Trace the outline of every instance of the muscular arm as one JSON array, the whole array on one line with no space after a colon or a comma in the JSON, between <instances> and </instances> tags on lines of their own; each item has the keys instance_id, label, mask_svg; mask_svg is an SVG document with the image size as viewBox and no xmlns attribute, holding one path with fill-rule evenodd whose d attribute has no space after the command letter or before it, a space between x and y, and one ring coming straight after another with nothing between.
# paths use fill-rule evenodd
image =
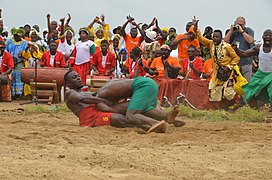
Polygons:
<instances>
[{"instance_id":1,"label":"muscular arm","mask_svg":"<svg viewBox=\"0 0 272 180\"><path fill-rule=\"evenodd\" d=\"M109 106L104 103L97 103L96 106L97 110L104 112L108 112L117 113L118 111L113 108Z\"/></svg>"},{"instance_id":2,"label":"muscular arm","mask_svg":"<svg viewBox=\"0 0 272 180\"><path fill-rule=\"evenodd\" d=\"M255 46L248 50L242 50L238 48L235 48L235 51L238 56L244 58L246 57L257 56L259 53L260 46L258 45L259 46Z\"/></svg>"},{"instance_id":3,"label":"muscular arm","mask_svg":"<svg viewBox=\"0 0 272 180\"><path fill-rule=\"evenodd\" d=\"M100 103L111 104L111 102L107 100L102 98L96 97L88 93L82 93L74 91L72 92L67 92L70 94L68 98L69 98L70 102L74 103L75 104L81 102L87 104L96 104Z\"/></svg>"},{"instance_id":4,"label":"muscular arm","mask_svg":"<svg viewBox=\"0 0 272 180\"><path fill-rule=\"evenodd\" d=\"M181 38L177 39L176 39L170 44L173 46L177 45L183 40L187 39L189 37L186 35L182 36Z\"/></svg>"}]
</instances>

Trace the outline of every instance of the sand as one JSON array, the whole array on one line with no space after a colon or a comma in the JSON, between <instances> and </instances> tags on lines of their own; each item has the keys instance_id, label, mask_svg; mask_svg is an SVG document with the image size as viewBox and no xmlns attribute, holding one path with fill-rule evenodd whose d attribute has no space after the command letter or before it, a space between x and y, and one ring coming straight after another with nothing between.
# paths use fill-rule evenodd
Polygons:
<instances>
[{"instance_id":1,"label":"sand","mask_svg":"<svg viewBox=\"0 0 272 180\"><path fill-rule=\"evenodd\" d=\"M0 155L0 179L101 179L217 179L272 179L272 123L244 123L227 121L223 122L212 122L183 119L187 124L181 127L168 126L166 133L152 133L146 134L141 130L134 128L127 128L101 127L91 128L78 126L78 119L71 112L51 113L33 113L17 110L18 106L25 108L30 105L19 106L17 101L11 103L0 103Z\"/></svg>"}]
</instances>

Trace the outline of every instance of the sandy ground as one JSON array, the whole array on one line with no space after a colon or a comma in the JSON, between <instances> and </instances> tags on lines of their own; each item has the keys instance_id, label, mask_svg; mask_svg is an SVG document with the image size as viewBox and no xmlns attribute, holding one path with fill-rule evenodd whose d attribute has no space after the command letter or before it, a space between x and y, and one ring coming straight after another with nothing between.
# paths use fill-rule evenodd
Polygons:
<instances>
[{"instance_id":1,"label":"sandy ground","mask_svg":"<svg viewBox=\"0 0 272 180\"><path fill-rule=\"evenodd\" d=\"M18 102L13 103L0 103L0 155L0 179L126 179L272 179L272 123L207 122L185 119L186 125L180 128L169 126L166 134L158 134L154 133L144 134L140 129L128 128L119 129L112 127L83 128L78 126L78 119L71 112L53 113L36 113L22 112L15 109L19 107ZM23 108L29 106L24 104Z\"/></svg>"}]
</instances>

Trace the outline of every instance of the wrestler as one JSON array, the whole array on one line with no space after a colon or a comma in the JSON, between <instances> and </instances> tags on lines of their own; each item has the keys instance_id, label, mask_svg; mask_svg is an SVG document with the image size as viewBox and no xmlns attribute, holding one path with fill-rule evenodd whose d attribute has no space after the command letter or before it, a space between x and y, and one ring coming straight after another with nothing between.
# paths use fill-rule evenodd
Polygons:
<instances>
[{"instance_id":1,"label":"wrestler","mask_svg":"<svg viewBox=\"0 0 272 180\"><path fill-rule=\"evenodd\" d=\"M158 121L154 119L149 118L139 119L125 118L125 116L119 113L116 109L128 108L122 103L111 106L113 104L108 100L102 98L96 97L91 94L87 92L82 92L81 89L83 87L81 79L78 73L74 71L68 71L64 77L66 84L70 89L66 91L65 96L65 100L68 108L79 118L79 122L80 126L88 126L92 127L99 126L109 125L117 127L136 127L141 128L149 132L165 132L166 128L166 121ZM99 103L108 105L106 106L95 106Z\"/></svg>"},{"instance_id":2,"label":"wrestler","mask_svg":"<svg viewBox=\"0 0 272 180\"><path fill-rule=\"evenodd\" d=\"M149 120L153 120L155 119L160 121L165 119L169 124L174 123L175 126L182 126L185 124L180 121L176 121L175 118L179 112L178 106L175 106L173 110L167 113L157 108L158 87L155 81L150 78L144 77L137 77L136 79L132 79L112 80L106 83L97 93L97 97L106 99L110 101L117 102L123 99L130 98L126 114L126 118L129 120L139 121L144 119ZM99 106L103 103L99 103L98 106Z\"/></svg>"}]
</instances>

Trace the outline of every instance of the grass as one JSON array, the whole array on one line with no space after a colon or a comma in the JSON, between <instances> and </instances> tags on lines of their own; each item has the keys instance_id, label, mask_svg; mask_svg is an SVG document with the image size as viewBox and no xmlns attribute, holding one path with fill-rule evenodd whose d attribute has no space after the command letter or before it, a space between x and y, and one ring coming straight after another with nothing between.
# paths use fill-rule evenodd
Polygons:
<instances>
[{"instance_id":1,"label":"grass","mask_svg":"<svg viewBox=\"0 0 272 180\"><path fill-rule=\"evenodd\" d=\"M259 110L253 109L249 107L242 107L237 110L238 111L233 112L229 112L222 110L194 110L189 107L184 106L180 106L180 110L179 117L187 116L190 119L194 119L210 121L229 121L248 122L261 122L265 121L265 118L267 114L267 111L263 110Z\"/></svg>"},{"instance_id":2,"label":"grass","mask_svg":"<svg viewBox=\"0 0 272 180\"><path fill-rule=\"evenodd\" d=\"M70 112L70 111L66 105L64 103L63 105L47 106L41 106L39 105L26 107L25 110L27 112L39 112L48 113L52 112L50 113L59 112Z\"/></svg>"},{"instance_id":3,"label":"grass","mask_svg":"<svg viewBox=\"0 0 272 180\"><path fill-rule=\"evenodd\" d=\"M195 119L199 120L210 121L218 122L219 121L228 121L249 122L264 122L267 114L267 111L263 110L259 110L253 109L249 107L242 107L240 108L234 112L229 112L222 110L194 110L189 107L185 106L179 106L180 110L179 117L186 117L193 120ZM46 113L67 112L71 112L65 104L62 105L48 106L41 106L39 105L26 107L25 110L27 112L39 112ZM172 108L170 108L166 110L170 110Z\"/></svg>"}]
</instances>

